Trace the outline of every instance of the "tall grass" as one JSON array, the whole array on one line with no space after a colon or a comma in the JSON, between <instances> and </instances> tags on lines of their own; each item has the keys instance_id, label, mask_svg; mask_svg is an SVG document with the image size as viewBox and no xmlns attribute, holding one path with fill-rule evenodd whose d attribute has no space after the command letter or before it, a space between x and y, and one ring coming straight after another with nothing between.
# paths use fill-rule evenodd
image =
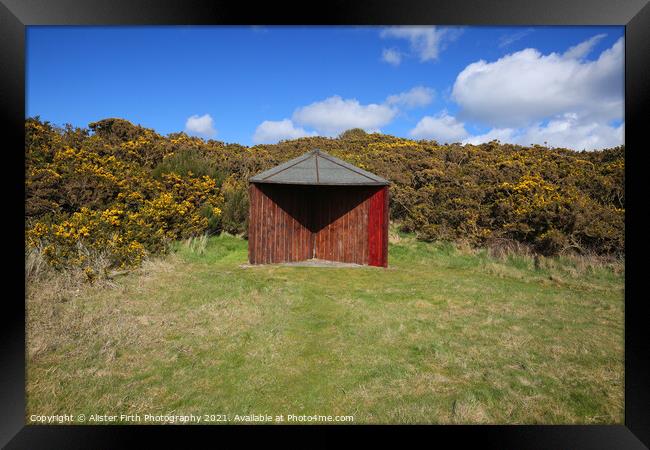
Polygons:
<instances>
[{"instance_id":1,"label":"tall grass","mask_svg":"<svg viewBox=\"0 0 650 450\"><path fill-rule=\"evenodd\" d=\"M181 244L185 249L192 253L199 255L204 255L208 241L208 237L207 234L203 234L195 237L190 237L182 241Z\"/></svg>"}]
</instances>

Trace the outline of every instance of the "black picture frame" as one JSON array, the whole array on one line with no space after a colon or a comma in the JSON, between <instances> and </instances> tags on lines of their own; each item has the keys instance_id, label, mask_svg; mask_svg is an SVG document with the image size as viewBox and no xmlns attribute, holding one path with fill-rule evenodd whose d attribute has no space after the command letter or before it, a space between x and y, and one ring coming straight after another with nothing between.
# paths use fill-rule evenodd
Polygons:
<instances>
[{"instance_id":1,"label":"black picture frame","mask_svg":"<svg viewBox=\"0 0 650 450\"><path fill-rule=\"evenodd\" d=\"M129 446L134 437L149 439L162 435L165 439L186 439L185 426L61 426L25 425L25 343L24 266L13 261L24 261L24 152L25 86L25 27L32 25L185 25L218 24L287 25L295 24L328 25L404 25L408 24L463 25L625 25L625 84L626 198L625 345L625 425L595 426L400 426L388 428L372 426L337 427L333 426L292 427L301 431L324 431L347 435L351 431L370 431L374 438L416 431L430 444L453 440L454 447L469 443L489 448L546 449L550 448L593 449L647 448L650 444L650 373L646 299L643 294L645 243L640 233L647 228L642 186L644 163L643 129L650 116L650 6L646 0L548 0L536 2L517 0L450 0L440 1L406 0L399 1L379 0L348 1L336 0L315 4L230 2L202 0L0 0L0 26L1 66L0 99L3 123L7 126L2 147L5 164L2 181L7 213L4 219L6 243L3 298L0 380L0 403L2 410L0 425L0 445L10 448L112 448ZM193 427L193 433L236 433L241 444L253 437L248 427ZM255 426L256 434L274 435L284 427ZM322 445L332 442L325 439L311 442Z\"/></svg>"}]
</instances>

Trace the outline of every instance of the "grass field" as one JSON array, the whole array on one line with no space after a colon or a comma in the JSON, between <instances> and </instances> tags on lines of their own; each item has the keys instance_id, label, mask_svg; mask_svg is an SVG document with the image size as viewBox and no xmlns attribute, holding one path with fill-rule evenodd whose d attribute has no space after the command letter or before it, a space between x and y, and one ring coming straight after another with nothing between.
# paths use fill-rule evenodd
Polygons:
<instances>
[{"instance_id":1,"label":"grass field","mask_svg":"<svg viewBox=\"0 0 650 450\"><path fill-rule=\"evenodd\" d=\"M593 265L578 259L534 259L522 256L496 258L483 251L462 250L451 245L421 243L406 235L394 236L389 251L389 269L264 266L245 268L247 242L227 235L180 245L174 254L149 262L140 270L113 280L113 285L66 287L59 277L28 286L28 341L27 416L34 414L219 414L228 415L267 414L352 415L356 423L623 423L624 277L622 267Z\"/></svg>"}]
</instances>

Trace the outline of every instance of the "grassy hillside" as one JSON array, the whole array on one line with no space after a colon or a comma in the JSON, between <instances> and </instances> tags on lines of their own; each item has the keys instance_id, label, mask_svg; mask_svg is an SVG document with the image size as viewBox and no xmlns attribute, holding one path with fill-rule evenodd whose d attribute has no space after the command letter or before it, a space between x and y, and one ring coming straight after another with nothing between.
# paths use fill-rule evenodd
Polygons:
<instances>
[{"instance_id":1,"label":"grassy hillside","mask_svg":"<svg viewBox=\"0 0 650 450\"><path fill-rule=\"evenodd\" d=\"M90 281L105 276L107 272L138 266L148 255L164 253L171 242L207 233L246 234L248 206L248 177L317 147L390 180L390 218L421 240L466 242L477 247L499 246L506 242L521 244L545 256L571 253L619 257L624 254L625 196L625 151L623 147L590 152L534 146L529 147L491 142L479 145L442 144L427 140L413 140L350 129L336 138L310 137L250 147L196 138L179 132L165 136L122 119L107 119L89 124L88 128L58 128L36 118L26 119L26 253L34 264L58 270L73 268L83 271Z\"/></svg>"},{"instance_id":2,"label":"grassy hillside","mask_svg":"<svg viewBox=\"0 0 650 450\"><path fill-rule=\"evenodd\" d=\"M28 341L27 414L126 414L130 413L221 414L290 414L353 415L355 423L623 423L623 267L592 265L584 258L538 258L507 255L497 258L483 251L417 241L411 234L392 234L388 268L322 268L275 266L245 267L247 241L227 235L178 244L171 255L146 262L143 267L106 285L67 287L60 276L28 285Z\"/></svg>"}]
</instances>

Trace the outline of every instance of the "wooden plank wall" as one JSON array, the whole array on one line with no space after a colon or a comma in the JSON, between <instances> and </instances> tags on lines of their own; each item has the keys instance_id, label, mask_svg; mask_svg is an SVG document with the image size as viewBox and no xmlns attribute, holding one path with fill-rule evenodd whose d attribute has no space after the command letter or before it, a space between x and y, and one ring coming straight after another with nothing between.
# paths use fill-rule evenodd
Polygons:
<instances>
[{"instance_id":1,"label":"wooden plank wall","mask_svg":"<svg viewBox=\"0 0 650 450\"><path fill-rule=\"evenodd\" d=\"M299 261L311 258L311 231L308 226L309 218L309 210L304 202L305 194L304 189L287 189L283 186L250 184L249 189L249 263L254 264L260 264Z\"/></svg>"},{"instance_id":2,"label":"wooden plank wall","mask_svg":"<svg viewBox=\"0 0 650 450\"><path fill-rule=\"evenodd\" d=\"M388 222L388 191L387 187L382 187L374 192L368 201L369 205L368 230L368 265L377 266L387 267Z\"/></svg>"},{"instance_id":3,"label":"wooden plank wall","mask_svg":"<svg viewBox=\"0 0 650 450\"><path fill-rule=\"evenodd\" d=\"M384 192L383 196L384 196L383 223L383 239L382 266L387 268L388 264L388 254L389 232L389 225L390 221L389 210L389 193L388 186L384 186L383 190Z\"/></svg>"},{"instance_id":4,"label":"wooden plank wall","mask_svg":"<svg viewBox=\"0 0 650 450\"><path fill-rule=\"evenodd\" d=\"M249 188L250 207L249 212L249 263L259 264L298 261L312 258L381 266L387 266L387 187L372 187L296 186L252 183Z\"/></svg>"},{"instance_id":5,"label":"wooden plank wall","mask_svg":"<svg viewBox=\"0 0 650 450\"><path fill-rule=\"evenodd\" d=\"M368 264L368 213L369 207L368 200L376 188L360 187L320 187L314 198L318 199L314 205L316 209L313 228L315 237L314 257L320 259L361 264Z\"/></svg>"}]
</instances>

